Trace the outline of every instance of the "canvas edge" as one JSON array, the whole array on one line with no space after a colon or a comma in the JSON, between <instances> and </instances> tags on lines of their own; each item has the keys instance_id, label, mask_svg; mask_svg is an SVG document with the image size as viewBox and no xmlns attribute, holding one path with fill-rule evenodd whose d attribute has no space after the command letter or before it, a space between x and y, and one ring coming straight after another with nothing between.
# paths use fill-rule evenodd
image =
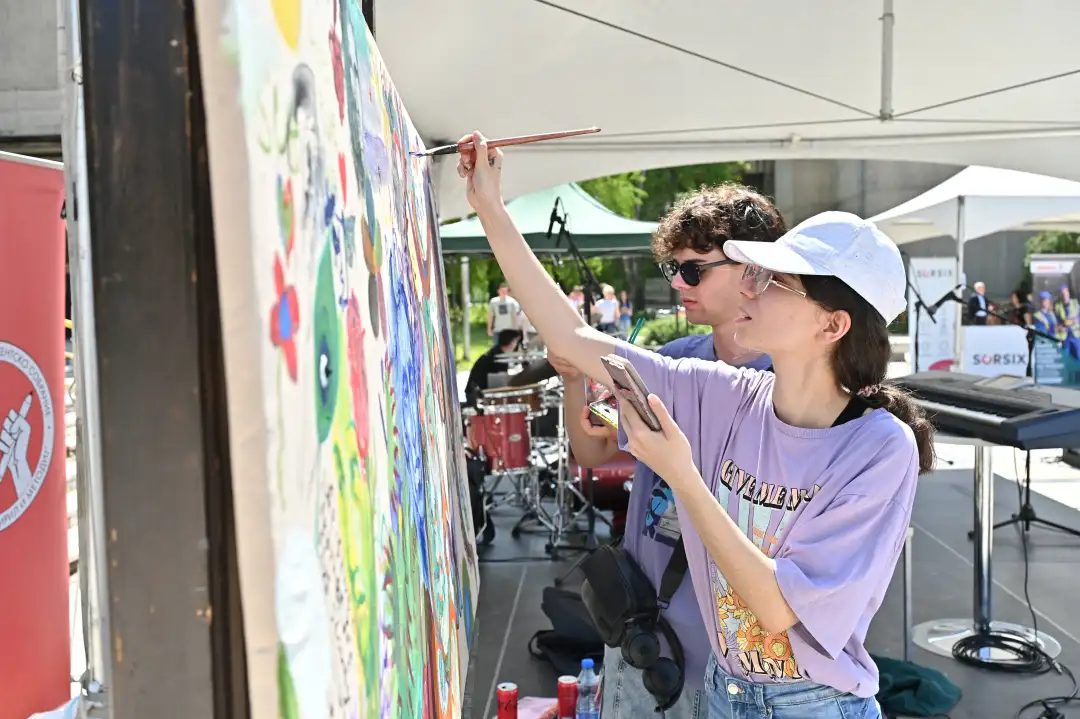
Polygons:
<instances>
[{"instance_id":1,"label":"canvas edge","mask_svg":"<svg viewBox=\"0 0 1080 719\"><path fill-rule=\"evenodd\" d=\"M247 665L250 719L278 719L277 663L279 642L274 603L275 568L270 489L265 479L268 475L266 438L264 433L243 428L261 428L266 423L261 373L251 371L251 348L259 347L261 322L253 311L251 298L256 295L256 280L251 263L252 242L247 153L242 109L239 104L240 82L237 64L224 51L224 22L228 0L200 0L195 11L206 113L207 137L217 267L248 268L247 272L219 272L221 331L224 351L237 550ZM215 147L227 150L216 154Z\"/></svg>"}]
</instances>

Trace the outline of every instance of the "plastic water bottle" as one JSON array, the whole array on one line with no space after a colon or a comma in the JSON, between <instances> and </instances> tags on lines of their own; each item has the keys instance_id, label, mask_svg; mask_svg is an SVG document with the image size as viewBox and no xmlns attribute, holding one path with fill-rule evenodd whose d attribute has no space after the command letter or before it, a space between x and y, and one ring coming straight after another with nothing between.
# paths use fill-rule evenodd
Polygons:
<instances>
[{"instance_id":1,"label":"plastic water bottle","mask_svg":"<svg viewBox=\"0 0 1080 719\"><path fill-rule=\"evenodd\" d=\"M599 680L594 668L594 661L589 657L581 661L582 668L578 678L578 695L576 705L576 719L599 719L600 707Z\"/></svg>"}]
</instances>

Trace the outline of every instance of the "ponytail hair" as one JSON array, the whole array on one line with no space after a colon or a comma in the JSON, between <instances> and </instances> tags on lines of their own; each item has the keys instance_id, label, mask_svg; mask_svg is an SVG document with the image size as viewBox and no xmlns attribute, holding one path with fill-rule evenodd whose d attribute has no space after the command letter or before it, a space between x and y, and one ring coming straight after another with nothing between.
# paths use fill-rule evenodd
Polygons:
<instances>
[{"instance_id":1,"label":"ponytail hair","mask_svg":"<svg viewBox=\"0 0 1080 719\"><path fill-rule=\"evenodd\" d=\"M884 408L910 427L914 435L918 449L920 474L928 472L934 467L933 427L908 393L899 387L884 384L892 351L886 321L875 309L844 282L835 277L803 275L801 279L808 297L829 311L846 311L851 321L850 330L837 342L832 358L834 372L839 383L851 392L859 395L872 408Z\"/></svg>"}]
</instances>

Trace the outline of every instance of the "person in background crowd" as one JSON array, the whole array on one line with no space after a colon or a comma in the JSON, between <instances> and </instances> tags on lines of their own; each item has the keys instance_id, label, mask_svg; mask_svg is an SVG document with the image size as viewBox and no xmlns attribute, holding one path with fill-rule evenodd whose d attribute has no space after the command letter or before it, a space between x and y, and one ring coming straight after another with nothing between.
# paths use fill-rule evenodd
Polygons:
<instances>
[{"instance_id":1,"label":"person in background crowd","mask_svg":"<svg viewBox=\"0 0 1080 719\"><path fill-rule=\"evenodd\" d=\"M1060 298L1054 305L1054 309L1059 321L1066 327L1069 328L1070 333L1075 335L1080 334L1080 302L1070 296L1070 291L1067 285L1060 286Z\"/></svg>"},{"instance_id":2,"label":"person in background crowd","mask_svg":"<svg viewBox=\"0 0 1080 719\"><path fill-rule=\"evenodd\" d=\"M615 334L618 330L619 303L616 297L614 288L610 285L606 284L602 286L602 297L593 308L593 313L599 317L598 329L607 334Z\"/></svg>"},{"instance_id":3,"label":"person in background crowd","mask_svg":"<svg viewBox=\"0 0 1080 719\"><path fill-rule=\"evenodd\" d=\"M983 325L987 324L989 302L985 294L986 288L984 282L976 282L974 286L975 293L968 301L968 316L971 324L979 325Z\"/></svg>"},{"instance_id":4,"label":"person in background crowd","mask_svg":"<svg viewBox=\"0 0 1080 719\"><path fill-rule=\"evenodd\" d=\"M632 329L633 306L629 300L627 291L623 290L620 294L619 321L619 331L625 334L629 334Z\"/></svg>"},{"instance_id":5,"label":"person in background crowd","mask_svg":"<svg viewBox=\"0 0 1080 719\"><path fill-rule=\"evenodd\" d=\"M540 341L535 328L523 310L520 310L518 317L518 325L522 333L521 347L532 347L539 344Z\"/></svg>"},{"instance_id":6,"label":"person in background crowd","mask_svg":"<svg viewBox=\"0 0 1080 719\"><path fill-rule=\"evenodd\" d=\"M1014 291L1011 296L1010 319L1011 323L1017 325L1025 327L1032 325L1031 307L1029 303L1021 299L1021 292Z\"/></svg>"},{"instance_id":7,"label":"person in background crowd","mask_svg":"<svg viewBox=\"0 0 1080 719\"><path fill-rule=\"evenodd\" d=\"M579 285L574 287L568 295L568 297L573 307L577 310L580 315L583 311L584 299L584 292L582 286Z\"/></svg>"},{"instance_id":8,"label":"person in background crowd","mask_svg":"<svg viewBox=\"0 0 1080 719\"><path fill-rule=\"evenodd\" d=\"M1050 291L1043 291L1039 293L1040 301L1040 308L1034 314L1034 327L1039 331L1063 341L1067 340L1065 329L1059 322L1053 307L1053 299Z\"/></svg>"},{"instance_id":9,"label":"person in background crowd","mask_svg":"<svg viewBox=\"0 0 1080 719\"><path fill-rule=\"evenodd\" d=\"M1060 299L1054 303L1054 311L1058 324L1058 330L1064 342L1064 347L1074 359L1080 360L1080 302L1070 296L1070 291L1068 285L1063 285L1059 288L1060 294Z\"/></svg>"},{"instance_id":10,"label":"person in background crowd","mask_svg":"<svg viewBox=\"0 0 1080 719\"><path fill-rule=\"evenodd\" d=\"M487 325L487 336L492 336L504 330L520 330L519 317L521 310L520 304L514 298L509 295L509 288L507 282L501 282L497 290L498 295L490 300Z\"/></svg>"},{"instance_id":11,"label":"person in background crowd","mask_svg":"<svg viewBox=\"0 0 1080 719\"><path fill-rule=\"evenodd\" d=\"M514 329L504 329L499 331L494 345L476 360L468 376L465 387L466 405L474 406L482 391L489 388L489 375L508 372L510 364L498 358L498 355L516 351L520 345L521 337L521 332Z\"/></svg>"},{"instance_id":12,"label":"person in background crowd","mask_svg":"<svg viewBox=\"0 0 1080 719\"><path fill-rule=\"evenodd\" d=\"M711 326L714 333L679 338L658 349L659 354L674 358L694 358L764 370L771 365L768 356L741 348L734 340L736 321L740 316L741 267L727 258L721 247L727 239L773 242L787 230L782 216L767 198L738 184L707 188L683 198L660 222L651 246L671 287L679 292L690 322ZM657 588L681 535L681 525L672 489L646 465L638 461L630 494L623 547ZM673 627L686 653L686 689L676 706L665 714L670 719L694 719L708 715L703 683L710 652L709 640L690 580L685 578L662 615ZM616 433L606 427L592 427L586 402L585 377L576 367L549 352L549 362L564 376L567 428L575 458L583 467L594 468L616 460L634 459L619 450ZM642 673L625 662L618 649L607 648L605 656L606 675L602 714L607 719L625 719L654 715L655 702L642 685Z\"/></svg>"}]
</instances>

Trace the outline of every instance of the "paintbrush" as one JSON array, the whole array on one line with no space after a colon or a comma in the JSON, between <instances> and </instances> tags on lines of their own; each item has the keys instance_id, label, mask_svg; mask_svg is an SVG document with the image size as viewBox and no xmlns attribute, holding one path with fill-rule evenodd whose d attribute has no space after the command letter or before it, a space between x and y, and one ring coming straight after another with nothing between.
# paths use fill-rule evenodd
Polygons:
<instances>
[{"instance_id":1,"label":"paintbrush","mask_svg":"<svg viewBox=\"0 0 1080 719\"><path fill-rule=\"evenodd\" d=\"M601 132L600 128L593 127L585 129L493 139L488 141L488 148L495 148L539 142L596 133ZM422 157L427 157L456 154L462 151L473 149L473 143L470 139L459 143L441 146L421 152L411 152L411 156Z\"/></svg>"}]
</instances>

